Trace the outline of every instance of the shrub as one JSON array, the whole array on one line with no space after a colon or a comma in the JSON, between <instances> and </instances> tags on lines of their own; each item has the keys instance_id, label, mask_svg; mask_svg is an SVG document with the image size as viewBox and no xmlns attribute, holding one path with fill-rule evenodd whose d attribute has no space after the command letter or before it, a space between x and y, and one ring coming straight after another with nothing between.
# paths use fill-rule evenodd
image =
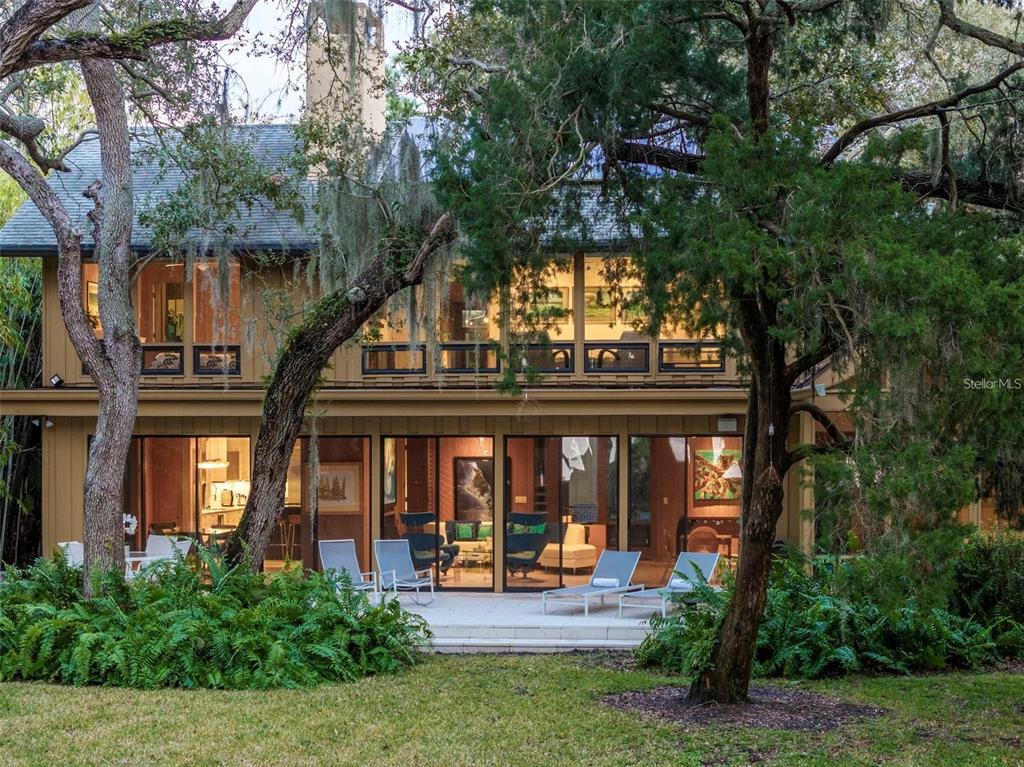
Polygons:
<instances>
[{"instance_id":1,"label":"shrub","mask_svg":"<svg viewBox=\"0 0 1024 767\"><path fill-rule=\"evenodd\" d=\"M1024 624L1024 535L1004 531L990 535L978 535L970 539L956 560L954 569L957 586L951 600L951 609L966 617L989 622L1005 617Z\"/></svg>"},{"instance_id":2,"label":"shrub","mask_svg":"<svg viewBox=\"0 0 1024 767\"><path fill-rule=\"evenodd\" d=\"M228 567L207 552L199 552L207 570L199 572L180 559L152 566L150 576L127 580L117 572L99 576L92 600L82 598L80 569L68 567L62 557L38 561L23 572L8 570L0 584L0 680L44 680L77 685L98 684L144 688L166 687L239 689L306 686L396 671L415 663L428 632L422 619L403 610L394 599L376 605L332 576L316 573L305 575L295 568L267 576L244 566Z\"/></svg>"},{"instance_id":3,"label":"shrub","mask_svg":"<svg viewBox=\"0 0 1024 767\"><path fill-rule=\"evenodd\" d=\"M768 592L764 618L758 634L754 674L809 678L859 671L908 672L956 667L974 668L994 661L1012 647L1012 643L997 642L993 628L940 608L922 608L912 595L895 608L884 608L867 593L852 597L839 591L839 583L849 581L842 572L807 575L801 562L778 559ZM653 631L636 653L641 663L662 666L686 675L696 672L709 658L714 638L725 612L729 591L718 593L703 588L684 600L677 597L677 610L668 617L652 620ZM1009 638L1022 636L1021 625L1008 620L1001 622Z\"/></svg>"}]
</instances>

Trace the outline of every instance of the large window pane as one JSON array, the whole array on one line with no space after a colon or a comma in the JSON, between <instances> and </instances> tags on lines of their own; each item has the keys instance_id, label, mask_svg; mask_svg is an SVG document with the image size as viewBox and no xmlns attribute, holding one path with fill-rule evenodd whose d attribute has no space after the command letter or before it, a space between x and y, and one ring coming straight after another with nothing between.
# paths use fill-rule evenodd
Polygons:
<instances>
[{"instance_id":1,"label":"large window pane","mask_svg":"<svg viewBox=\"0 0 1024 767\"><path fill-rule=\"evenodd\" d=\"M217 261L209 260L195 264L193 277L194 309L193 341L198 344L241 344L240 315L241 302L240 269L238 261L231 261L226 269L221 269Z\"/></svg>"},{"instance_id":2,"label":"large window pane","mask_svg":"<svg viewBox=\"0 0 1024 767\"><path fill-rule=\"evenodd\" d=\"M407 289L389 300L363 327L363 372L371 374L378 373L421 373L426 371L426 357L420 329L414 326L418 311L417 306L422 297L419 289Z\"/></svg>"},{"instance_id":3,"label":"large window pane","mask_svg":"<svg viewBox=\"0 0 1024 767\"><path fill-rule=\"evenodd\" d=\"M510 496L506 521L506 583L510 589L532 589L587 582L601 552L606 548L617 549L618 490L617 439L610 437L554 437L522 438L508 438L507 447Z\"/></svg>"},{"instance_id":4,"label":"large window pane","mask_svg":"<svg viewBox=\"0 0 1024 767\"><path fill-rule=\"evenodd\" d=\"M140 271L137 278L137 300L136 311L140 341L144 344L181 344L185 340L184 269L183 265L160 262L151 262Z\"/></svg>"},{"instance_id":5,"label":"large window pane","mask_svg":"<svg viewBox=\"0 0 1024 767\"><path fill-rule=\"evenodd\" d=\"M102 338L103 332L100 320L99 303L99 265L94 262L82 262L82 299L84 308L96 338Z\"/></svg>"},{"instance_id":6,"label":"large window pane","mask_svg":"<svg viewBox=\"0 0 1024 767\"><path fill-rule=\"evenodd\" d=\"M738 556L740 527L740 510L742 486L742 439L738 437L705 436L689 438L689 455L691 462L688 474L692 502L686 528L686 550L693 552L716 552L725 557Z\"/></svg>"},{"instance_id":7,"label":"large window pane","mask_svg":"<svg viewBox=\"0 0 1024 767\"><path fill-rule=\"evenodd\" d=\"M740 500L742 488L741 453L743 440L739 437L709 436L637 436L630 439L629 534L629 549L641 551L640 580L649 585L663 585L667 583L678 555L683 552L716 553L725 561L738 555L740 524Z\"/></svg>"},{"instance_id":8,"label":"large window pane","mask_svg":"<svg viewBox=\"0 0 1024 767\"><path fill-rule=\"evenodd\" d=\"M621 259L607 259L602 257L589 256L584 259L585 369L589 372L646 372L650 368L648 336L640 329L643 319L632 304L639 289L639 283L624 274L625 262ZM608 272L615 276L611 279Z\"/></svg>"},{"instance_id":9,"label":"large window pane","mask_svg":"<svg viewBox=\"0 0 1024 767\"><path fill-rule=\"evenodd\" d=\"M568 258L550 264L538 274L520 274L510 290L510 329L515 342L543 343L573 342L575 334L575 325L573 308L574 294L574 271L572 259Z\"/></svg>"},{"instance_id":10,"label":"large window pane","mask_svg":"<svg viewBox=\"0 0 1024 767\"><path fill-rule=\"evenodd\" d=\"M386 437L383 441L383 529L385 538L404 538L409 540L416 567L432 568L441 583L450 588L491 588L493 584L494 494L494 471L493 440L488 437L461 436L457 437Z\"/></svg>"}]
</instances>

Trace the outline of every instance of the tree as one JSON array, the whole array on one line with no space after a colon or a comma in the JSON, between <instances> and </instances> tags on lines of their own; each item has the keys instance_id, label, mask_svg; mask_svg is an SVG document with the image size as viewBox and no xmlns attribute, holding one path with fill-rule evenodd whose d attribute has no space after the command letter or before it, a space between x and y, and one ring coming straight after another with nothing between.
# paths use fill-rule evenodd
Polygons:
<instances>
[{"instance_id":1,"label":"tree","mask_svg":"<svg viewBox=\"0 0 1024 767\"><path fill-rule=\"evenodd\" d=\"M28 0L21 5L6 4L0 23L0 90L6 103L0 111L0 167L13 178L51 225L58 244L58 279L61 313L74 348L95 383L99 402L97 426L90 447L84 490L85 585L88 592L94 570L124 568L122 515L124 470L137 409L140 350L131 299L133 203L128 99L146 114L146 100L155 94L168 103L170 113L196 107L202 69L209 61L210 49L204 53L200 44L227 39L237 31L257 0L239 0L222 16L196 10L192 3L105 7L88 0ZM33 87L37 69L78 64L92 107L104 174L82 193L94 202L92 238L99 265L99 300L103 339L96 339L80 298L82 235L44 174L64 171L66 150L49 153L43 145L46 120L17 110L17 97ZM169 75L176 76L177 87L157 83Z\"/></svg>"},{"instance_id":2,"label":"tree","mask_svg":"<svg viewBox=\"0 0 1024 767\"><path fill-rule=\"evenodd\" d=\"M638 278L642 291L619 290L618 302L649 313L648 331L681 320L696 334L721 337L737 357L750 385L742 466L745 482L736 588L702 672L689 689L691 702L745 700L766 592L776 525L783 510L783 477L822 448L796 445L791 432L796 415L808 414L832 437L825 450L850 450L837 425L817 407L793 401L793 386L828 364L855 377L865 413L892 393L888 377L949 380L945 363L969 343L975 376L985 348L1011 350L1021 342L1019 322L1001 327L991 311L964 323L973 308L1020 299L1021 251L1009 238L1023 205L1018 123L1024 54L1009 13L999 11L985 28L955 17L951 0L934 5L907 3L890 15L891 4L832 0L703 2L539 3L499 0L463 3L444 23L436 37L407 57L407 66L431 107L455 126L440 152L439 198L459 219L470 284L483 294L509 285L518 272L545 264L557 248L573 248L587 239L596 197L603 215L616 218L623 254L607 276ZM927 447L928 467L963 473L953 439ZM877 69L902 72L900 81L878 82ZM898 465L916 478L925 466Z\"/></svg>"}]
</instances>

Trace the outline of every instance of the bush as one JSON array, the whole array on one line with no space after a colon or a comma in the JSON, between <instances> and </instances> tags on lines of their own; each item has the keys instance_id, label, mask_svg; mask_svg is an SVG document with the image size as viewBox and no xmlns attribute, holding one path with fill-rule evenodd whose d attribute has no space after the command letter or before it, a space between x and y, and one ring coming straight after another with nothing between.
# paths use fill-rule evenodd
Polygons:
<instances>
[{"instance_id":1,"label":"bush","mask_svg":"<svg viewBox=\"0 0 1024 767\"><path fill-rule=\"evenodd\" d=\"M799 561L777 560L758 637L754 674L809 678L859 671L909 672L957 667L973 668L996 661L1000 654L1017 653L1012 640L1024 634L1021 625L1006 618L998 624L1010 641L1000 641L995 635L995 628L937 607L922 608L912 595L896 607L884 608L867 593L853 597L840 591L838 584L849 580L845 574L820 572L809 577ZM724 616L729 594L702 589L684 601L677 598L677 611L666 618L652 620L653 631L636 654L641 663L662 666L683 674L693 674L709 659L714 638Z\"/></svg>"},{"instance_id":2,"label":"bush","mask_svg":"<svg viewBox=\"0 0 1024 767\"><path fill-rule=\"evenodd\" d=\"M300 687L396 671L415 663L428 632L422 619L403 610L394 599L373 606L367 597L328 575L291 569L268 576L243 566L229 568L207 552L199 552L207 570L199 572L180 559L154 565L149 576L126 580L117 572L98 577L92 600L82 598L80 569L69 567L61 557L38 561L23 572L8 570L0 584L0 680L44 680L77 685L98 684L144 688L168 687L241 689L246 688Z\"/></svg>"},{"instance_id":3,"label":"bush","mask_svg":"<svg viewBox=\"0 0 1024 767\"><path fill-rule=\"evenodd\" d=\"M1004 531L990 535L978 535L970 539L956 560L954 569L957 586L950 599L951 610L962 616L992 627L997 643L1006 654L1024 655L1024 549L1024 535Z\"/></svg>"}]
</instances>

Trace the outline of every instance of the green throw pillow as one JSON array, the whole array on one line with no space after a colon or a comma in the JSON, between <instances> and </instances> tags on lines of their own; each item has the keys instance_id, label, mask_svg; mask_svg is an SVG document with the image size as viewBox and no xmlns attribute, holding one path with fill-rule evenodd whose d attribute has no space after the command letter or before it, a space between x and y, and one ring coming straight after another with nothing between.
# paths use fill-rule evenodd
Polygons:
<instances>
[{"instance_id":1,"label":"green throw pillow","mask_svg":"<svg viewBox=\"0 0 1024 767\"><path fill-rule=\"evenodd\" d=\"M519 534L527 532L527 527L524 525L516 523L512 523L510 527L510 534Z\"/></svg>"},{"instance_id":2,"label":"green throw pillow","mask_svg":"<svg viewBox=\"0 0 1024 767\"><path fill-rule=\"evenodd\" d=\"M535 534L544 534L546 527L546 523L541 523L534 525L526 526L525 532Z\"/></svg>"},{"instance_id":3,"label":"green throw pillow","mask_svg":"<svg viewBox=\"0 0 1024 767\"><path fill-rule=\"evenodd\" d=\"M473 533L473 523L456 523L455 528L456 540L472 540L474 536Z\"/></svg>"},{"instance_id":4,"label":"green throw pillow","mask_svg":"<svg viewBox=\"0 0 1024 767\"><path fill-rule=\"evenodd\" d=\"M484 524L482 523L479 527L477 535L478 539L484 539L492 537L493 533L493 523L488 523Z\"/></svg>"}]
</instances>

